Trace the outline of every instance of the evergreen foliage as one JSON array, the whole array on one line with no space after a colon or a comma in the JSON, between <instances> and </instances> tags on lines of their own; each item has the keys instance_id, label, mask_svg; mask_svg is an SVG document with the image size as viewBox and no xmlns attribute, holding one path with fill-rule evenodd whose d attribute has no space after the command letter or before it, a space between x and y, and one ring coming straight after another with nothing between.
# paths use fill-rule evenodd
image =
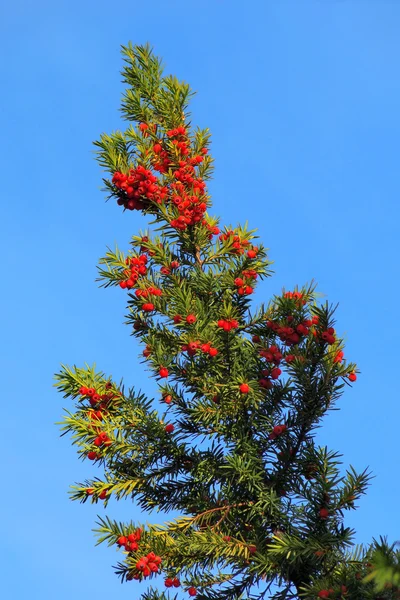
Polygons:
<instances>
[{"instance_id":1,"label":"evergreen foliage","mask_svg":"<svg viewBox=\"0 0 400 600\"><path fill-rule=\"evenodd\" d=\"M127 130L102 135L96 143L98 161L107 173L104 184L108 197L128 212L135 210L151 216L155 230L133 235L129 252L108 249L98 268L101 285L119 287L128 294L127 325L143 345L144 361L157 382L165 410L161 415L154 402L138 390L128 389L94 368L63 367L57 377L57 388L74 403L74 409L65 413L61 429L70 435L82 461L92 460L100 475L72 486L72 499L107 503L110 497L133 499L144 513L154 509L179 512L179 517L163 524L120 523L107 517L98 519L98 540L120 549L117 571L122 580L165 580L165 592L150 588L141 595L142 600L165 600L189 595L203 600L348 598L352 599L400 598L400 552L382 540L367 547L353 547L354 531L345 525L344 518L367 488L369 472L343 471L339 454L316 445L313 437L325 414L334 407L345 386L356 380L356 365L344 358L344 343L335 330L335 306L318 303L314 284L281 294L255 311L249 302L258 281L272 275L266 250L247 226L220 227L219 219L210 215L211 201L206 185L214 165L209 153L210 131L192 126L188 106L192 93L189 85L163 73L163 65L148 46L123 46L125 92L121 111L128 124Z\"/></svg>"}]
</instances>

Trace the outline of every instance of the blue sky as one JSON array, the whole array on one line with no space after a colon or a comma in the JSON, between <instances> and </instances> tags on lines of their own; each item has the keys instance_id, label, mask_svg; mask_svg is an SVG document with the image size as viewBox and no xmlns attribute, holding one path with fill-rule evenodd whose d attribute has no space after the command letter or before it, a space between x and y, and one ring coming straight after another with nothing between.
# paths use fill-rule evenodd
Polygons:
<instances>
[{"instance_id":1,"label":"blue sky","mask_svg":"<svg viewBox=\"0 0 400 600\"><path fill-rule=\"evenodd\" d=\"M2 307L3 422L2 515L3 590L7 599L69 599L79 591L87 598L123 591L110 566L118 560L114 549L94 548L92 529L99 508L69 502L67 485L92 474L92 465L79 463L70 445L54 426L65 403L52 387L52 377L60 363L97 363L99 368L151 393L154 388L142 371L135 346L123 321L125 296L117 290L98 290L95 265L107 246L118 242L123 250L143 223L138 214L124 214L101 194L101 172L93 159L91 142L102 132L120 128L120 44L150 42L164 59L168 70L189 82L198 92L192 107L193 121L212 130L216 172L210 188L214 198L214 214L222 215L224 223L249 221L269 248L276 275L258 287L258 302L281 290L315 279L328 300L339 303L337 329L346 336L348 357L357 362L362 373L353 389L346 393L319 433L320 442L344 453L344 461L360 470L368 465L376 476L369 492L347 522L357 529L357 542L366 542L381 534L400 540L398 449L399 395L397 381L399 358L398 202L400 187L398 160L400 85L398 76L400 4L394 1L252 1L224 0L180 1L15 1L0 7L1 92L0 96L3 248ZM114 518L139 518L138 510L128 503L110 504L107 513Z\"/></svg>"}]
</instances>

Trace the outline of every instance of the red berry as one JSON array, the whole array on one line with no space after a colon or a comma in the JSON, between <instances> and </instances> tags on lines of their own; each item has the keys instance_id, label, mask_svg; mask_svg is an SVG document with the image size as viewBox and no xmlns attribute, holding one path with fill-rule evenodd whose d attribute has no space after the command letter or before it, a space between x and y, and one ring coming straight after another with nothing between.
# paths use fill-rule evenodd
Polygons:
<instances>
[{"instance_id":1,"label":"red berry","mask_svg":"<svg viewBox=\"0 0 400 600\"><path fill-rule=\"evenodd\" d=\"M93 451L89 451L87 455L87 458L90 460L96 460L98 457L97 453Z\"/></svg>"},{"instance_id":2,"label":"red berry","mask_svg":"<svg viewBox=\"0 0 400 600\"><path fill-rule=\"evenodd\" d=\"M159 370L159 375L161 378L165 378L168 377L169 373L168 369L165 367L161 367Z\"/></svg>"},{"instance_id":3,"label":"red berry","mask_svg":"<svg viewBox=\"0 0 400 600\"><path fill-rule=\"evenodd\" d=\"M352 382L355 382L357 380L357 376L356 373L353 372L348 375L348 379Z\"/></svg>"},{"instance_id":4,"label":"red berry","mask_svg":"<svg viewBox=\"0 0 400 600\"><path fill-rule=\"evenodd\" d=\"M142 572L144 577L148 577L151 574L151 570L149 566L147 565L146 565Z\"/></svg>"},{"instance_id":5,"label":"red berry","mask_svg":"<svg viewBox=\"0 0 400 600\"><path fill-rule=\"evenodd\" d=\"M120 536L117 541L117 544L120 546L124 546L126 544L127 540L128 539L124 536Z\"/></svg>"},{"instance_id":6,"label":"red berry","mask_svg":"<svg viewBox=\"0 0 400 600\"><path fill-rule=\"evenodd\" d=\"M282 372L280 368L276 367L277 368L273 368L271 372L271 378L274 379L278 379Z\"/></svg>"},{"instance_id":7,"label":"red berry","mask_svg":"<svg viewBox=\"0 0 400 600\"><path fill-rule=\"evenodd\" d=\"M253 249L254 250L249 250L247 253L248 258L253 259L257 256L257 251Z\"/></svg>"},{"instance_id":8,"label":"red berry","mask_svg":"<svg viewBox=\"0 0 400 600\"><path fill-rule=\"evenodd\" d=\"M319 515L321 519L327 519L329 515L329 513L328 509L324 508L321 508L319 512Z\"/></svg>"},{"instance_id":9,"label":"red berry","mask_svg":"<svg viewBox=\"0 0 400 600\"><path fill-rule=\"evenodd\" d=\"M250 391L250 386L246 383L242 383L239 387L241 393L246 394Z\"/></svg>"},{"instance_id":10,"label":"red berry","mask_svg":"<svg viewBox=\"0 0 400 600\"><path fill-rule=\"evenodd\" d=\"M86 387L82 387L79 389L79 393L82 395L87 395L88 389Z\"/></svg>"},{"instance_id":11,"label":"red berry","mask_svg":"<svg viewBox=\"0 0 400 600\"><path fill-rule=\"evenodd\" d=\"M212 357L215 357L218 353L218 349L211 347L209 351L209 355Z\"/></svg>"},{"instance_id":12,"label":"red berry","mask_svg":"<svg viewBox=\"0 0 400 600\"><path fill-rule=\"evenodd\" d=\"M329 590L322 590L318 593L318 597L321 598L329 598L330 594Z\"/></svg>"},{"instance_id":13,"label":"red berry","mask_svg":"<svg viewBox=\"0 0 400 600\"><path fill-rule=\"evenodd\" d=\"M106 499L107 495L107 490L103 490L99 495L99 499L103 500Z\"/></svg>"},{"instance_id":14,"label":"red berry","mask_svg":"<svg viewBox=\"0 0 400 600\"><path fill-rule=\"evenodd\" d=\"M165 429L166 433L172 433L174 430L174 426L173 424L169 424L165 426Z\"/></svg>"},{"instance_id":15,"label":"red berry","mask_svg":"<svg viewBox=\"0 0 400 600\"><path fill-rule=\"evenodd\" d=\"M192 587L191 586L188 590L189 595L194 597L195 596L197 595L197 591L196 588Z\"/></svg>"},{"instance_id":16,"label":"red berry","mask_svg":"<svg viewBox=\"0 0 400 600\"><path fill-rule=\"evenodd\" d=\"M230 536L223 536L223 541L228 542L230 542L231 538Z\"/></svg>"},{"instance_id":17,"label":"red berry","mask_svg":"<svg viewBox=\"0 0 400 600\"><path fill-rule=\"evenodd\" d=\"M182 320L182 316L178 314L179 315L175 315L173 318L174 323L176 323L176 324L181 322Z\"/></svg>"},{"instance_id":18,"label":"red berry","mask_svg":"<svg viewBox=\"0 0 400 600\"><path fill-rule=\"evenodd\" d=\"M186 318L186 322L189 324L194 324L196 321L196 316L192 314L189 314Z\"/></svg>"},{"instance_id":19,"label":"red berry","mask_svg":"<svg viewBox=\"0 0 400 600\"><path fill-rule=\"evenodd\" d=\"M147 565L147 564L142 558L136 563L136 567L138 571L142 571L143 572Z\"/></svg>"},{"instance_id":20,"label":"red berry","mask_svg":"<svg viewBox=\"0 0 400 600\"><path fill-rule=\"evenodd\" d=\"M284 425L279 425L274 427L273 429L273 433L275 436L279 436L283 434L286 430L287 429L286 425L282 424Z\"/></svg>"},{"instance_id":21,"label":"red berry","mask_svg":"<svg viewBox=\"0 0 400 600\"><path fill-rule=\"evenodd\" d=\"M166 402L164 403L170 404L172 401L172 397L171 395L167 395L162 399Z\"/></svg>"},{"instance_id":22,"label":"red berry","mask_svg":"<svg viewBox=\"0 0 400 600\"><path fill-rule=\"evenodd\" d=\"M173 586L173 580L170 578L165 579L165 583L164 581L166 587L169 588Z\"/></svg>"},{"instance_id":23,"label":"red berry","mask_svg":"<svg viewBox=\"0 0 400 600\"><path fill-rule=\"evenodd\" d=\"M259 385L264 388L267 389L271 389L273 386L273 384L271 380L264 378L263 378L259 380Z\"/></svg>"},{"instance_id":24,"label":"red berry","mask_svg":"<svg viewBox=\"0 0 400 600\"><path fill-rule=\"evenodd\" d=\"M334 363L341 363L343 359L344 355L344 352L342 351L338 351L335 356L334 359Z\"/></svg>"},{"instance_id":25,"label":"red berry","mask_svg":"<svg viewBox=\"0 0 400 600\"><path fill-rule=\"evenodd\" d=\"M154 310L154 304L152 303L144 303L142 307L143 310L147 312L150 312Z\"/></svg>"},{"instance_id":26,"label":"red berry","mask_svg":"<svg viewBox=\"0 0 400 600\"><path fill-rule=\"evenodd\" d=\"M175 587L179 587L180 585L180 580L178 578L174 578L173 581L173 586Z\"/></svg>"}]
</instances>

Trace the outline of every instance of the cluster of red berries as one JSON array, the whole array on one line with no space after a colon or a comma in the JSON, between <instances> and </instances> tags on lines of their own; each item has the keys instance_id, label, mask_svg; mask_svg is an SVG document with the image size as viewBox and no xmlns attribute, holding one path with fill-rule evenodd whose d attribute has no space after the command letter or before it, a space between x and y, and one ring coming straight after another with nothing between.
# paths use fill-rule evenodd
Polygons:
<instances>
[{"instance_id":1,"label":"cluster of red berries","mask_svg":"<svg viewBox=\"0 0 400 600\"><path fill-rule=\"evenodd\" d=\"M97 435L93 443L97 448L108 447L112 444L112 442L106 433L98 426L92 421L103 421L103 411L106 410L112 400L118 397L118 395L111 391L104 394L98 394L94 388L88 388L83 386L79 388L79 393L82 397L82 399L89 399L90 406L97 406L100 410L90 410L87 414L92 423L89 427L94 431ZM87 453L87 458L90 460L96 460L101 457L100 453L94 450ZM111 383L106 383L106 389L111 389L112 385Z\"/></svg>"},{"instance_id":2,"label":"cluster of red berries","mask_svg":"<svg viewBox=\"0 0 400 600\"><path fill-rule=\"evenodd\" d=\"M142 556L136 563L136 573L129 573L127 577L128 580L139 580L147 577L151 575L151 573L157 573L159 572L162 561L161 557L150 551L146 556ZM127 552L136 552L139 548L139 543L141 539L142 530L138 527L135 531L125 536L125 535L119 537L116 542L119 547L124 547Z\"/></svg>"},{"instance_id":3,"label":"cluster of red berries","mask_svg":"<svg viewBox=\"0 0 400 600\"><path fill-rule=\"evenodd\" d=\"M105 432L101 431L95 439L93 443L96 447L100 447L105 446L103 447L108 447L113 443Z\"/></svg>"},{"instance_id":4,"label":"cluster of red berries","mask_svg":"<svg viewBox=\"0 0 400 600\"><path fill-rule=\"evenodd\" d=\"M319 333L320 338L329 345L333 345L336 341L335 332L334 328L331 327L326 330L321 332L319 332L315 329L313 333L313 334L316 338L317 337Z\"/></svg>"},{"instance_id":5,"label":"cluster of red berries","mask_svg":"<svg viewBox=\"0 0 400 600\"><path fill-rule=\"evenodd\" d=\"M270 440L274 440L283 434L287 431L287 427L285 424L281 424L281 425L274 426L271 433L268 436Z\"/></svg>"},{"instance_id":6,"label":"cluster of red berries","mask_svg":"<svg viewBox=\"0 0 400 600\"><path fill-rule=\"evenodd\" d=\"M169 578L165 579L165 587L169 588L174 587L179 587L180 583L179 579L175 577L176 578ZM193 597L197 595L197 590L193 586L187 589L189 595Z\"/></svg>"},{"instance_id":7,"label":"cluster of red berries","mask_svg":"<svg viewBox=\"0 0 400 600\"><path fill-rule=\"evenodd\" d=\"M149 202L155 202L160 204L168 197L168 188L164 186L160 186L157 177L153 175L151 171L138 164L138 167L129 169L129 174L125 174L118 171L115 172L112 178L112 182L118 191L118 204L129 210L140 210L145 209Z\"/></svg>"},{"instance_id":8,"label":"cluster of red berries","mask_svg":"<svg viewBox=\"0 0 400 600\"><path fill-rule=\"evenodd\" d=\"M227 242L232 244L232 248L231 252L235 254L244 254L247 247L247 257L250 259L255 259L258 253L258 247L254 246L250 248L251 244L247 239L241 240L240 236L232 230L230 230L223 233L218 237L221 242Z\"/></svg>"},{"instance_id":9,"label":"cluster of red berries","mask_svg":"<svg viewBox=\"0 0 400 600\"><path fill-rule=\"evenodd\" d=\"M341 363L343 360L344 356L344 352L342 351L337 351L333 360L334 363ZM352 382L354 382L357 380L357 376L355 372L353 372L348 375L348 379Z\"/></svg>"},{"instance_id":10,"label":"cluster of red berries","mask_svg":"<svg viewBox=\"0 0 400 600\"><path fill-rule=\"evenodd\" d=\"M343 360L344 356L344 352L342 351L338 351L335 356L333 362L336 363L341 363Z\"/></svg>"},{"instance_id":11,"label":"cluster of red berries","mask_svg":"<svg viewBox=\"0 0 400 600\"><path fill-rule=\"evenodd\" d=\"M92 424L92 426L96 431L97 435L93 442L93 443L97 448L101 449L102 447L106 448L112 446L112 440L108 436L106 432L100 430L100 428L95 428ZM88 451L87 456L88 459L93 461L98 459L102 456L99 452L92 450L94 451Z\"/></svg>"},{"instance_id":12,"label":"cluster of red berries","mask_svg":"<svg viewBox=\"0 0 400 600\"><path fill-rule=\"evenodd\" d=\"M239 327L239 322L235 319L219 319L217 323L218 327L222 329L227 332L228 332Z\"/></svg>"},{"instance_id":13,"label":"cluster of red berries","mask_svg":"<svg viewBox=\"0 0 400 600\"><path fill-rule=\"evenodd\" d=\"M152 296L158 297L162 296L162 290L151 286L146 289L137 289L135 292L136 297L140 298L147 299ZM146 312L150 312L154 310L155 306L153 302L146 302L142 304L142 309Z\"/></svg>"},{"instance_id":14,"label":"cluster of red berries","mask_svg":"<svg viewBox=\"0 0 400 600\"><path fill-rule=\"evenodd\" d=\"M278 367L275 367L271 369L263 369L262 371L262 375L263 377L259 379L259 385L264 388L266 389L270 389L274 386L271 380L277 380L280 376L282 374L282 370Z\"/></svg>"},{"instance_id":15,"label":"cluster of red berries","mask_svg":"<svg viewBox=\"0 0 400 600\"><path fill-rule=\"evenodd\" d=\"M165 147L162 140L158 140L153 146L153 152L155 153L156 157L153 163L153 169L161 173L165 173L173 166L169 151ZM172 140L175 151L181 158L186 157L190 154L190 150L188 142L185 138L186 134L186 129L182 126L167 132L168 137L181 138ZM207 148L202 148L201 153L202 155L196 155L189 159L188 160L189 164L196 166L200 164L204 161L203 155L207 153Z\"/></svg>"},{"instance_id":16,"label":"cluster of red berries","mask_svg":"<svg viewBox=\"0 0 400 600\"><path fill-rule=\"evenodd\" d=\"M192 314L188 314L185 318L186 323L190 324L188 325L193 325L197 320L197 319L196 315ZM176 314L178 315L174 315L173 320L175 324L181 323L184 319L181 314Z\"/></svg>"},{"instance_id":17,"label":"cluster of red berries","mask_svg":"<svg viewBox=\"0 0 400 600\"><path fill-rule=\"evenodd\" d=\"M131 533L126 536L120 536L116 542L119 547L124 546L127 552L134 552L138 550L138 543L141 538L142 530L139 528L134 531L136 532Z\"/></svg>"},{"instance_id":18,"label":"cluster of red berries","mask_svg":"<svg viewBox=\"0 0 400 600\"><path fill-rule=\"evenodd\" d=\"M167 136L170 137L185 136L187 132L185 127L184 126L180 126L176 128L171 130L168 130L167 132Z\"/></svg>"},{"instance_id":19,"label":"cluster of red berries","mask_svg":"<svg viewBox=\"0 0 400 600\"><path fill-rule=\"evenodd\" d=\"M165 265L161 267L160 272L164 275L168 275L174 270L178 268L179 268L180 264L178 261L170 261L172 262L168 265Z\"/></svg>"},{"instance_id":20,"label":"cluster of red berries","mask_svg":"<svg viewBox=\"0 0 400 600\"><path fill-rule=\"evenodd\" d=\"M98 406L99 409L102 410L106 409L110 403L114 398L118 397L118 395L111 391L104 394L98 394L94 388L88 388L83 386L79 389L79 393L82 397L82 399L88 399L91 406ZM106 389L111 389L111 384L106 384Z\"/></svg>"},{"instance_id":21,"label":"cluster of red berries","mask_svg":"<svg viewBox=\"0 0 400 600\"><path fill-rule=\"evenodd\" d=\"M153 552L149 552L146 556L141 557L136 564L137 574L133 576L133 579L138 579L141 577L145 578L151 575L151 573L158 573L161 565L162 559Z\"/></svg>"},{"instance_id":22,"label":"cluster of red berries","mask_svg":"<svg viewBox=\"0 0 400 600\"><path fill-rule=\"evenodd\" d=\"M186 344L181 347L182 351L187 352L189 356L194 356L199 349L202 353L208 354L212 357L218 356L218 349L213 347L208 343L203 344L198 341L193 341Z\"/></svg>"},{"instance_id":23,"label":"cluster of red berries","mask_svg":"<svg viewBox=\"0 0 400 600\"><path fill-rule=\"evenodd\" d=\"M165 587L169 588L173 587L177 587L176 588L180 586L180 582L178 578L174 577L176 578L166 578L164 584L165 582Z\"/></svg>"},{"instance_id":24,"label":"cluster of red berries","mask_svg":"<svg viewBox=\"0 0 400 600\"><path fill-rule=\"evenodd\" d=\"M135 291L135 295L139 298L147 298L152 295L158 297L162 296L162 291L161 289L150 286L149 288L145 289L138 289Z\"/></svg>"},{"instance_id":25,"label":"cluster of red berries","mask_svg":"<svg viewBox=\"0 0 400 600\"><path fill-rule=\"evenodd\" d=\"M289 291L284 294L284 297L287 298L295 300L298 304L305 305L307 301L303 298L303 294L300 292L293 292Z\"/></svg>"},{"instance_id":26,"label":"cluster of red berries","mask_svg":"<svg viewBox=\"0 0 400 600\"><path fill-rule=\"evenodd\" d=\"M204 196L205 188L205 181L193 177L193 167L187 164L184 168L175 172L175 177L181 179L171 185L172 195L172 202L177 208L179 215L170 221L170 225L175 228L183 231L189 226L203 221L204 214L207 208ZM192 188L188 193L185 188L185 185Z\"/></svg>"},{"instance_id":27,"label":"cluster of red berries","mask_svg":"<svg viewBox=\"0 0 400 600\"><path fill-rule=\"evenodd\" d=\"M96 421L102 421L103 419L103 412L99 410L89 410L87 414L89 418L90 419ZM91 426L94 427L94 425Z\"/></svg>"},{"instance_id":28,"label":"cluster of red berries","mask_svg":"<svg viewBox=\"0 0 400 600\"><path fill-rule=\"evenodd\" d=\"M297 325L293 324L294 318L291 314L286 319L286 324L281 324L275 321L269 320L267 322L267 327L277 334L282 342L287 345L293 345L301 343L302 339L308 335L311 327L317 324L319 320L318 316L315 316L311 319L306 319Z\"/></svg>"},{"instance_id":29,"label":"cluster of red berries","mask_svg":"<svg viewBox=\"0 0 400 600\"><path fill-rule=\"evenodd\" d=\"M237 293L240 295L249 295L253 293L254 289L251 284L257 279L257 272L249 269L242 272L242 276L235 278L234 283L237 288Z\"/></svg>"},{"instance_id":30,"label":"cluster of red berries","mask_svg":"<svg viewBox=\"0 0 400 600\"><path fill-rule=\"evenodd\" d=\"M99 499L104 500L106 499L108 494L108 490L103 490L98 496ZM86 494L89 496L93 495L95 490L93 488L89 488L87 489L86 490Z\"/></svg>"},{"instance_id":31,"label":"cluster of red berries","mask_svg":"<svg viewBox=\"0 0 400 600\"><path fill-rule=\"evenodd\" d=\"M283 356L278 347L272 344L270 347L263 349L259 350L259 355L266 359L267 361L276 365L279 365L282 360ZM252 341L259 340L258 336L254 336Z\"/></svg>"},{"instance_id":32,"label":"cluster of red berries","mask_svg":"<svg viewBox=\"0 0 400 600\"><path fill-rule=\"evenodd\" d=\"M202 225L207 228L210 233L209 234L209 240L211 240L214 234L215 235L219 235L220 233L220 229L216 226L210 225L205 219L202 221Z\"/></svg>"},{"instance_id":33,"label":"cluster of red berries","mask_svg":"<svg viewBox=\"0 0 400 600\"><path fill-rule=\"evenodd\" d=\"M266 359L267 361L276 365L276 366L270 369L264 369L262 372L262 376L259 380L259 385L266 389L271 389L273 386L271 379L274 380L278 379L282 373L281 369L278 366L282 360L283 356L278 347L274 345L267 348L264 348L259 351L259 355ZM259 336L255 336L254 335L252 339L254 343L261 343Z\"/></svg>"},{"instance_id":34,"label":"cluster of red berries","mask_svg":"<svg viewBox=\"0 0 400 600\"><path fill-rule=\"evenodd\" d=\"M127 278L123 280L119 284L122 289L131 289L137 282L140 276L146 275L147 271L146 263L147 263L147 255L143 254L138 257L130 257L126 258L126 263L130 268L124 270L124 276Z\"/></svg>"},{"instance_id":35,"label":"cluster of red berries","mask_svg":"<svg viewBox=\"0 0 400 600\"><path fill-rule=\"evenodd\" d=\"M171 163L168 151L164 149L160 142L156 142L153 146L153 150L156 156L153 162L153 166L154 170L160 173L166 173L169 168Z\"/></svg>"}]
</instances>

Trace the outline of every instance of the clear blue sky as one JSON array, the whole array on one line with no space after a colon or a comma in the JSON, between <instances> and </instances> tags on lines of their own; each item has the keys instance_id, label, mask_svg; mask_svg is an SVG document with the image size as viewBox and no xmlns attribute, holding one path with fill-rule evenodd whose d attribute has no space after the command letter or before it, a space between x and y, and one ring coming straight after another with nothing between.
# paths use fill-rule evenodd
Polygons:
<instances>
[{"instance_id":1,"label":"clear blue sky","mask_svg":"<svg viewBox=\"0 0 400 600\"><path fill-rule=\"evenodd\" d=\"M150 42L164 58L169 71L188 81L199 91L193 105L193 120L212 129L216 172L212 187L215 214L221 214L225 223L249 222L258 229L275 263L276 276L260 286L257 297L260 302L279 290L316 279L320 290L333 302L340 302L338 330L346 335L348 357L357 361L362 373L353 389L346 392L340 403L341 411L330 414L320 434L321 442L344 452L344 460L360 470L369 465L376 476L369 493L347 522L357 528L357 541L366 542L383 533L400 540L398 456L399 393L397 380L400 357L398 238L399 196L400 81L397 73L400 57L400 3L393 1L249 1L236 0L168 1L12 1L0 7L1 92L0 96L2 188L2 405L2 523L1 562L4 569L1 587L7 600L71 599L79 590L86 599L123 592L139 596L139 588L122 589L110 566L118 561L114 549L94 548L92 529L98 509L68 501L68 484L92 474L93 466L80 463L66 438L59 439L56 426L64 401L52 388L52 376L60 363L95 363L103 370L152 392L138 360L137 350L123 321L125 296L117 290L98 290L95 265L107 246L117 241L123 249L142 224L139 214L123 214L113 203L105 203L101 191L101 173L92 156L91 140L120 126L120 44ZM138 511L127 503L109 504L109 516L138 518Z\"/></svg>"}]
</instances>

